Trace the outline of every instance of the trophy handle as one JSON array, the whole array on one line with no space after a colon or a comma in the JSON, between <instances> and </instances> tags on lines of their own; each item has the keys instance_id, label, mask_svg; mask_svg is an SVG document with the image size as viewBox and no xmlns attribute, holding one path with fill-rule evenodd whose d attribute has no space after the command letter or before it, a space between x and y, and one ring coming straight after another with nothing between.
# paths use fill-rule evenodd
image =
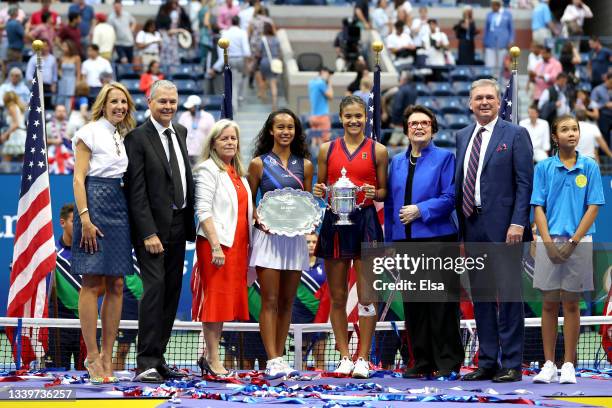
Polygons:
<instances>
[{"instance_id":1,"label":"trophy handle","mask_svg":"<svg viewBox=\"0 0 612 408\"><path fill-rule=\"evenodd\" d=\"M324 201L324 202L326 206L326 209L332 209L333 207L330 202L329 197L329 193L330 189L326 184L324 187L325 193L323 197L320 198ZM334 200L333 197L332 200Z\"/></svg>"},{"instance_id":2,"label":"trophy handle","mask_svg":"<svg viewBox=\"0 0 612 408\"><path fill-rule=\"evenodd\" d=\"M364 195L364 198L361 203L358 204L357 203L356 208L361 209L363 205L366 201L367 200ZM362 186L361 187L357 187L357 192L360 192L364 190Z\"/></svg>"}]
</instances>

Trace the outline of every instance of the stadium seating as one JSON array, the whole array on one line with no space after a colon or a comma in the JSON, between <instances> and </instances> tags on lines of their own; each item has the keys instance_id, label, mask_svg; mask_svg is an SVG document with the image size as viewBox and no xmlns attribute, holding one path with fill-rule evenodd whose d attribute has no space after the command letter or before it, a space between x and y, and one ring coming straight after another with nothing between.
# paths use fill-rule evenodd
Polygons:
<instances>
[{"instance_id":1,"label":"stadium seating","mask_svg":"<svg viewBox=\"0 0 612 408\"><path fill-rule=\"evenodd\" d=\"M139 93L141 93L139 86L140 84L140 79L121 79L121 82L126 88L130 94Z\"/></svg>"},{"instance_id":2,"label":"stadium seating","mask_svg":"<svg viewBox=\"0 0 612 408\"><path fill-rule=\"evenodd\" d=\"M439 108L437 103L437 99L436 97L428 96L424 96L422 97L418 97L416 101L416 104L422 105L430 109L435 113L438 113Z\"/></svg>"},{"instance_id":3,"label":"stadium seating","mask_svg":"<svg viewBox=\"0 0 612 408\"><path fill-rule=\"evenodd\" d=\"M460 96L469 96L471 86L471 82L467 81L459 81L453 83L453 87L455 95Z\"/></svg>"},{"instance_id":4,"label":"stadium seating","mask_svg":"<svg viewBox=\"0 0 612 408\"><path fill-rule=\"evenodd\" d=\"M474 66L471 68L472 72L472 80L491 78L495 76L492 69L488 67L480 66Z\"/></svg>"},{"instance_id":5,"label":"stadium seating","mask_svg":"<svg viewBox=\"0 0 612 408\"><path fill-rule=\"evenodd\" d=\"M448 97L441 97L437 98L438 105L440 113L445 114L469 114L469 109L463 99L464 98L453 96Z\"/></svg>"},{"instance_id":6,"label":"stadium seating","mask_svg":"<svg viewBox=\"0 0 612 408\"><path fill-rule=\"evenodd\" d=\"M136 110L146 110L148 107L148 103L147 99L145 95L141 93L132 93L132 97L135 105Z\"/></svg>"},{"instance_id":7,"label":"stadium seating","mask_svg":"<svg viewBox=\"0 0 612 408\"><path fill-rule=\"evenodd\" d=\"M451 70L449 74L451 80L454 81L468 81L468 82L472 81L472 73L470 68L468 67L460 66Z\"/></svg>"},{"instance_id":8,"label":"stadium seating","mask_svg":"<svg viewBox=\"0 0 612 408\"><path fill-rule=\"evenodd\" d=\"M436 146L441 147L456 147L456 138L455 133L451 130L441 130L436 133L433 140Z\"/></svg>"},{"instance_id":9,"label":"stadium seating","mask_svg":"<svg viewBox=\"0 0 612 408\"><path fill-rule=\"evenodd\" d=\"M418 96L430 96L431 94L431 90L427 84L425 83L416 83L415 86L416 91Z\"/></svg>"},{"instance_id":10,"label":"stadium seating","mask_svg":"<svg viewBox=\"0 0 612 408\"><path fill-rule=\"evenodd\" d=\"M449 83L441 82L433 82L430 86L431 92L432 90L432 95L437 96L450 96L454 95L454 91L450 84Z\"/></svg>"},{"instance_id":11,"label":"stadium seating","mask_svg":"<svg viewBox=\"0 0 612 408\"><path fill-rule=\"evenodd\" d=\"M179 80L172 81L175 83L179 94L192 94L199 90L195 80L191 79L181 79Z\"/></svg>"},{"instance_id":12,"label":"stadium seating","mask_svg":"<svg viewBox=\"0 0 612 408\"><path fill-rule=\"evenodd\" d=\"M117 80L122 81L126 79L137 79L139 80L142 73L143 72L142 67L138 66L134 66L133 64L115 64L115 72Z\"/></svg>"},{"instance_id":13,"label":"stadium seating","mask_svg":"<svg viewBox=\"0 0 612 408\"><path fill-rule=\"evenodd\" d=\"M470 124L470 119L468 115L462 114L447 114L443 116L446 123L445 128L455 129L456 130L464 128Z\"/></svg>"},{"instance_id":14,"label":"stadium seating","mask_svg":"<svg viewBox=\"0 0 612 408\"><path fill-rule=\"evenodd\" d=\"M298 67L300 71L319 71L323 65L323 59L321 55L317 53L303 53L298 56L297 61Z\"/></svg>"}]
</instances>

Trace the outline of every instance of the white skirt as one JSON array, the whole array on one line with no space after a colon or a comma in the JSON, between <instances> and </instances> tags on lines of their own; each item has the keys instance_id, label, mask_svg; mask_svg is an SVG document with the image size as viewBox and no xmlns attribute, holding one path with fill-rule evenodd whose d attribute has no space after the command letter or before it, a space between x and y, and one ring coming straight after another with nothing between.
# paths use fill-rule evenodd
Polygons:
<instances>
[{"instance_id":1,"label":"white skirt","mask_svg":"<svg viewBox=\"0 0 612 408\"><path fill-rule=\"evenodd\" d=\"M560 289L569 292L576 292L591 291L594 289L593 276L593 261L592 257L593 253L592 240L592 236L585 236L577 246L568 260L561 264L555 264L549 259L543 242L541 236L536 236L536 248L535 269L533 286L538 289L547 291ZM568 237L553 236L553 241L559 246L568 241Z\"/></svg>"},{"instance_id":2,"label":"white skirt","mask_svg":"<svg viewBox=\"0 0 612 408\"><path fill-rule=\"evenodd\" d=\"M309 258L307 245L305 236L288 237L275 234L269 234L255 228L253 231L253 241L252 250L249 263L249 267L259 267L283 270L288 270L303 271L309 269Z\"/></svg>"}]
</instances>

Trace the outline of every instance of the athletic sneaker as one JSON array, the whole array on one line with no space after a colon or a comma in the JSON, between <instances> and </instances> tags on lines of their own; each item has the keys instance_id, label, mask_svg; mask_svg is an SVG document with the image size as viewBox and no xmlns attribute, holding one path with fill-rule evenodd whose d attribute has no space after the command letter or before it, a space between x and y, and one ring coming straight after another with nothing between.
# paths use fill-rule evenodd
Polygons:
<instances>
[{"instance_id":1,"label":"athletic sneaker","mask_svg":"<svg viewBox=\"0 0 612 408\"><path fill-rule=\"evenodd\" d=\"M351 375L355 366L348 356L344 356L339 362L336 369L335 368L334 373L347 375Z\"/></svg>"},{"instance_id":2,"label":"athletic sneaker","mask_svg":"<svg viewBox=\"0 0 612 408\"><path fill-rule=\"evenodd\" d=\"M290 377L299 375L298 371L290 367L283 357L278 357L279 361L279 365L281 365L284 372L285 376Z\"/></svg>"},{"instance_id":3,"label":"athletic sneaker","mask_svg":"<svg viewBox=\"0 0 612 408\"><path fill-rule=\"evenodd\" d=\"M364 360L363 358L359 357L356 362L352 373L352 377L354 378L358 378L365 379L369 378L369 362Z\"/></svg>"},{"instance_id":4,"label":"athletic sneaker","mask_svg":"<svg viewBox=\"0 0 612 408\"><path fill-rule=\"evenodd\" d=\"M544 365L541 370L533 379L533 383L543 383L548 384L552 382L557 382L558 380L557 368L555 364L551 361L547 361Z\"/></svg>"},{"instance_id":5,"label":"athletic sneaker","mask_svg":"<svg viewBox=\"0 0 612 408\"><path fill-rule=\"evenodd\" d=\"M573 365L571 362L567 362L562 365L559 383L562 384L574 384L578 381L576 381L575 370Z\"/></svg>"},{"instance_id":6,"label":"athletic sneaker","mask_svg":"<svg viewBox=\"0 0 612 408\"><path fill-rule=\"evenodd\" d=\"M264 375L266 379L275 379L283 377L286 375L282 357L278 357L267 361L265 373Z\"/></svg>"}]
</instances>

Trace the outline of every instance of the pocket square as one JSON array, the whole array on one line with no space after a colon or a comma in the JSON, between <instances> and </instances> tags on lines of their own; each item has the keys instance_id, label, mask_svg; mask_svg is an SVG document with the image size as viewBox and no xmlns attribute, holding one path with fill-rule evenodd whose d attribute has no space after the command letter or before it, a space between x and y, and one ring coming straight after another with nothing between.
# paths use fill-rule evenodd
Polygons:
<instances>
[{"instance_id":1,"label":"pocket square","mask_svg":"<svg viewBox=\"0 0 612 408\"><path fill-rule=\"evenodd\" d=\"M496 148L496 152L501 152L507 150L507 146L506 144L502 144L500 145Z\"/></svg>"}]
</instances>

